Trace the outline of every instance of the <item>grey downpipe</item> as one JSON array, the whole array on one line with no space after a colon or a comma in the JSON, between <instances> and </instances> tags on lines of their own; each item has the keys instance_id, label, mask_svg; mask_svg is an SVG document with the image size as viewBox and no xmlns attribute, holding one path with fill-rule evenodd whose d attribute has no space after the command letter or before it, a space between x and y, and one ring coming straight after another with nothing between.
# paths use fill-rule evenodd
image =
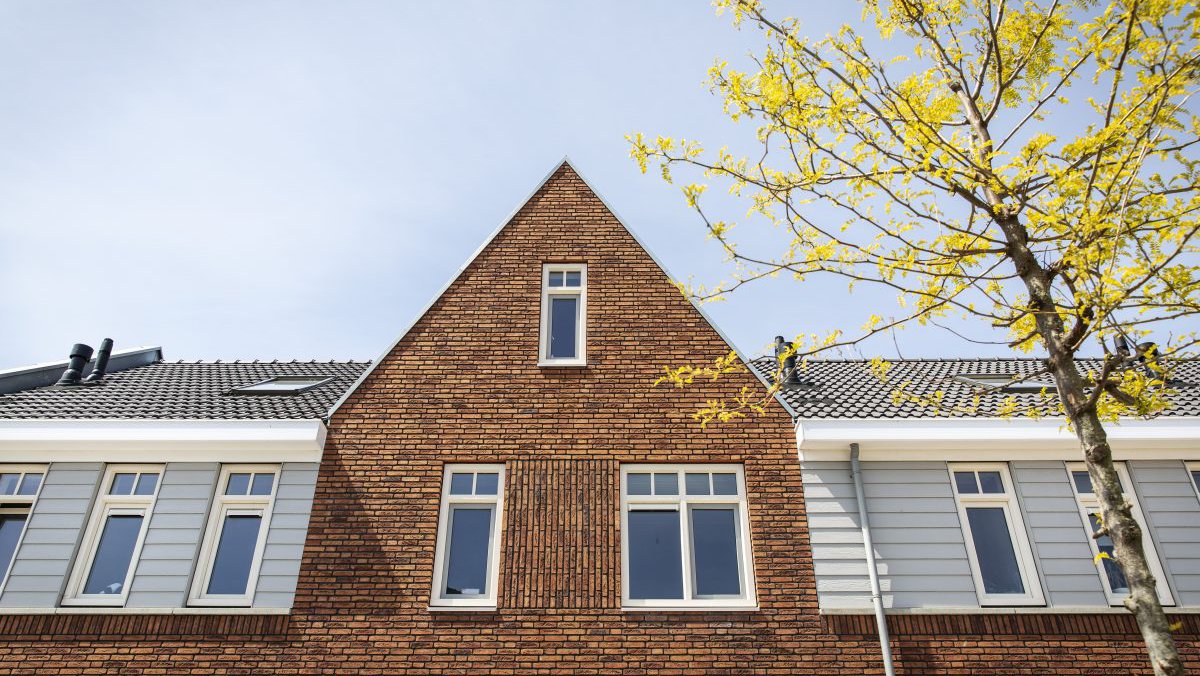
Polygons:
<instances>
[{"instance_id":1,"label":"grey downpipe","mask_svg":"<svg viewBox=\"0 0 1200 676\"><path fill-rule=\"evenodd\" d=\"M889 635L878 576L861 473L859 457L859 445L853 442L850 447L851 474L854 484L866 558L872 601L874 607L883 662L886 676L894 676L895 674L890 646Z\"/></svg>"}]
</instances>

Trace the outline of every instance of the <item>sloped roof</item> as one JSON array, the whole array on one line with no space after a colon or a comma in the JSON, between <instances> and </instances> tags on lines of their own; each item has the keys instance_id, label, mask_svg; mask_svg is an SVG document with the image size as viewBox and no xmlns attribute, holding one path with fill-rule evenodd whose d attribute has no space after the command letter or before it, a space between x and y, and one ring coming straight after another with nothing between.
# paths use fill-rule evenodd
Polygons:
<instances>
[{"instance_id":1,"label":"sloped roof","mask_svg":"<svg viewBox=\"0 0 1200 676\"><path fill-rule=\"evenodd\" d=\"M858 419L954 417L994 417L1004 401L1011 396L1020 406L1035 406L1043 401L1040 392L990 392L982 394L977 409L973 398L981 389L954 377L976 375L1033 375L1045 367L1040 359L993 358L989 359L936 359L888 360L891 367L883 381L873 374L869 360L812 360L807 363L799 375L810 386L783 390L782 394L798 418L853 418ZM1200 416L1200 360L1171 362L1172 407L1161 414L1165 416ZM893 393L902 387L906 393L926 398L939 391L943 393L942 405L938 408L912 401L895 401ZM765 356L752 360L752 367L762 376L773 380L776 364L775 357ZM1083 371L1099 370L1100 359L1081 359L1078 364Z\"/></svg>"},{"instance_id":2,"label":"sloped roof","mask_svg":"<svg viewBox=\"0 0 1200 676\"><path fill-rule=\"evenodd\" d=\"M217 362L159 362L106 374L99 384L71 387L46 386L0 395L0 419L185 419L189 420L256 419L324 419L333 404L368 367L369 362L342 361L278 362L253 361ZM275 376L313 376L333 378L329 382L296 394L266 396L228 394L232 388L257 383Z\"/></svg>"}]
</instances>

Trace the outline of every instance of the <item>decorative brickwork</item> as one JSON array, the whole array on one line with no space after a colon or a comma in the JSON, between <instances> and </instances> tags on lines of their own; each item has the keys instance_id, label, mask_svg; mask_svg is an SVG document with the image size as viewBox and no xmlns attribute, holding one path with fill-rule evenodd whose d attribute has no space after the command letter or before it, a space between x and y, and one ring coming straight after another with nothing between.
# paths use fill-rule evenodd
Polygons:
<instances>
[{"instance_id":1,"label":"decorative brickwork","mask_svg":"<svg viewBox=\"0 0 1200 676\"><path fill-rule=\"evenodd\" d=\"M149 623L128 629L133 638L51 630L13 631L0 642L0 671L125 673L139 670L169 672L554 673L616 671L632 673L881 673L877 646L868 620L819 616L793 426L781 407L760 416L701 429L689 415L706 401L760 385L748 374L684 390L651 386L664 365L719 358L730 350L569 166L563 167L524 207L385 359L331 420L294 609L283 640L230 626L228 635L197 640L145 637ZM735 612L629 612L620 610L619 465L623 462L744 462L759 609ZM1096 634L1043 631L1045 625L1019 623L995 629L990 618L948 619L980 634L942 633L938 618L906 620L920 633L897 632L900 673L1125 673L1146 671L1141 648L1128 632L1108 636L1108 618L1098 622ZM505 463L508 470L498 609L486 612L432 612L428 609L444 462ZM545 262L588 263L588 362L582 369L537 367L541 264ZM1188 659L1198 667L1194 623L1186 628Z\"/></svg>"}]
</instances>

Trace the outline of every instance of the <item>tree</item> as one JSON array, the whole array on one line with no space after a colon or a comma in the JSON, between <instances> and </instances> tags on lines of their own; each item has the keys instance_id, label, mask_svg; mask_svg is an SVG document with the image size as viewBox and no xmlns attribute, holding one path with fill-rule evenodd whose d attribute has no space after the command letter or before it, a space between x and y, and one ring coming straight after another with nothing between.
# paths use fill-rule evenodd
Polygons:
<instances>
[{"instance_id":1,"label":"tree","mask_svg":"<svg viewBox=\"0 0 1200 676\"><path fill-rule=\"evenodd\" d=\"M696 141L631 135L631 154L644 171L653 163L669 183L681 172L698 176L681 191L736 266L728 284L687 290L700 300L710 300L766 277L789 273L798 281L831 274L854 284L878 285L898 293L901 308L895 317L865 316L861 329L798 337L790 350L802 360L910 324L976 323L1005 332L1000 343L1041 356L1058 392L1049 404L1077 435L1101 508L1102 532L1110 535L1131 591L1124 605L1135 615L1156 674L1182 674L1183 668L1142 547L1142 531L1123 497L1104 426L1124 415L1151 416L1169 405L1169 381L1161 358L1189 355L1199 340L1195 331L1178 330L1161 347L1145 341L1150 332L1186 329L1200 311L1200 269L1197 265L1200 117L1188 106L1200 78L1200 12L1189 0L1024 0L860 0L861 22L820 39L805 38L798 18L773 18L760 0L717 0L738 27L759 30L764 43L746 72L718 60L709 80L730 119L755 123L758 139L749 158L723 148L713 153ZM718 183L751 208L746 218L782 232L777 250L766 256L740 251L733 221L715 218L702 181ZM718 376L733 365L729 361L668 370L666 379L682 385L701 375ZM756 405L751 397L733 403L715 402L699 415L705 420L735 417ZM1101 369L1082 370L1076 358L1087 347L1104 354Z\"/></svg>"}]
</instances>

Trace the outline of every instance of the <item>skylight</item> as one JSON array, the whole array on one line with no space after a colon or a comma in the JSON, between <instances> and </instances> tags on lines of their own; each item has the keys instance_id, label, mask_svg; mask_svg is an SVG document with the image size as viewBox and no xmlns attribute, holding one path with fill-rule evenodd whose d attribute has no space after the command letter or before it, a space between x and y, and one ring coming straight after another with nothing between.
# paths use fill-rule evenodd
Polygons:
<instances>
[{"instance_id":1,"label":"skylight","mask_svg":"<svg viewBox=\"0 0 1200 676\"><path fill-rule=\"evenodd\" d=\"M1043 376L1034 377L1014 383L1013 380L1022 377L1018 374L963 374L954 377L957 381L977 387L991 389L999 388L1005 392L1041 392L1044 388L1053 393L1056 387L1053 381Z\"/></svg>"},{"instance_id":2,"label":"skylight","mask_svg":"<svg viewBox=\"0 0 1200 676\"><path fill-rule=\"evenodd\" d=\"M291 395L300 393L331 381L334 378L321 376L277 376L257 383L233 388L230 392L234 394L257 395Z\"/></svg>"}]
</instances>

